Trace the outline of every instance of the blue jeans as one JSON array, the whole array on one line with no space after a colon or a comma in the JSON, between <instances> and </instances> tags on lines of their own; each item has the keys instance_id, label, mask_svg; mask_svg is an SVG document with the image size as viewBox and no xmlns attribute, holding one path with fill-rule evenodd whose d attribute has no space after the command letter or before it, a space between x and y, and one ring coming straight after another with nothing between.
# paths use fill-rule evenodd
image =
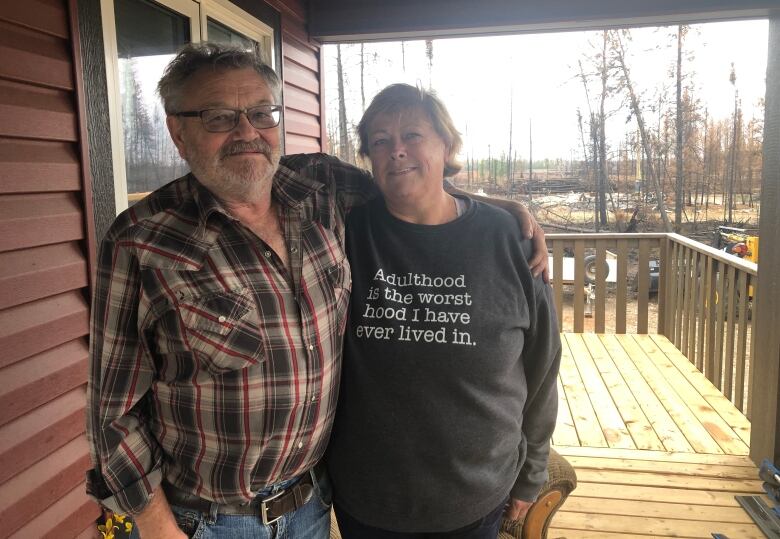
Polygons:
<instances>
[{"instance_id":1,"label":"blue jeans","mask_svg":"<svg viewBox=\"0 0 780 539\"><path fill-rule=\"evenodd\" d=\"M274 523L268 526L264 525L259 515L236 515L206 514L190 509L173 505L171 507L179 527L192 539L330 539L330 513L332 498L332 492L329 479L323 469L322 477L311 471L314 490L312 497L304 506L283 516ZM295 483L295 479L279 483L271 488L259 492L257 496L266 497ZM154 539L153 535L142 535L143 539Z\"/></svg>"},{"instance_id":2,"label":"blue jeans","mask_svg":"<svg viewBox=\"0 0 780 539\"><path fill-rule=\"evenodd\" d=\"M369 526L360 522L346 512L336 504L335 511L340 531L343 539L495 539L497 538L507 500L485 516L462 528L446 532L420 533L411 533L395 532Z\"/></svg>"}]
</instances>

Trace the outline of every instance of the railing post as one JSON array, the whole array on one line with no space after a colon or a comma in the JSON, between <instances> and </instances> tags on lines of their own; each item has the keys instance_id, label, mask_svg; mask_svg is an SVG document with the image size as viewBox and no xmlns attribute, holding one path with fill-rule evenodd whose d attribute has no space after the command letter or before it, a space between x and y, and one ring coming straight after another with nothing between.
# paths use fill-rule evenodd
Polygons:
<instances>
[{"instance_id":1,"label":"railing post","mask_svg":"<svg viewBox=\"0 0 780 539\"><path fill-rule=\"evenodd\" d=\"M657 332L662 335L668 338L667 313L668 298L665 296L668 288L669 260L669 245L670 241L667 235L663 239L659 240L660 248L659 273L658 294L658 305Z\"/></svg>"}]
</instances>

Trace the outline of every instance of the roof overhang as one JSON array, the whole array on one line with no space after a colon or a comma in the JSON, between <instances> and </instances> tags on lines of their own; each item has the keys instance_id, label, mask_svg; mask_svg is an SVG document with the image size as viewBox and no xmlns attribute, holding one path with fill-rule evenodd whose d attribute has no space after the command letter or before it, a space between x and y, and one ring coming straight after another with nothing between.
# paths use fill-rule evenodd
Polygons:
<instances>
[{"instance_id":1,"label":"roof overhang","mask_svg":"<svg viewBox=\"0 0 780 539\"><path fill-rule=\"evenodd\" d=\"M631 26L686 24L727 20L762 18L780 14L780 0L487 0L481 1L463 0L309 0L309 31L312 38L327 43L509 34L595 29Z\"/></svg>"}]
</instances>

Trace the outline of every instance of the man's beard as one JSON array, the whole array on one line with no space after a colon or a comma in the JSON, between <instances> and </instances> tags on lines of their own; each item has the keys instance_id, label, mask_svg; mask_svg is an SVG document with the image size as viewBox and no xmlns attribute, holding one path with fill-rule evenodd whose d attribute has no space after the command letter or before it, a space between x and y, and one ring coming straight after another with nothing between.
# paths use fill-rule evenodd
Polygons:
<instances>
[{"instance_id":1,"label":"man's beard","mask_svg":"<svg viewBox=\"0 0 780 539\"><path fill-rule=\"evenodd\" d=\"M273 176L279 164L280 154L279 150L274 150L262 138L249 142L236 142L223 146L217 155L211 158L205 158L200 155L188 155L187 161L195 177L218 198L225 200L248 202L257 200L270 190ZM245 152L257 152L262 154L266 157L266 161L252 158L237 160L226 165L225 160L230 159L231 155Z\"/></svg>"}]
</instances>

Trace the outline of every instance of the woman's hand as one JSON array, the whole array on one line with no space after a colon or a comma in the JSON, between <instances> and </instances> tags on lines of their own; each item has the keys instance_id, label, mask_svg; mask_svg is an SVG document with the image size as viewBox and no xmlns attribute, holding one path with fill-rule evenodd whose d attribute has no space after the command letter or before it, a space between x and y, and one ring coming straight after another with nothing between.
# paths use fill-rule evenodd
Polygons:
<instances>
[{"instance_id":1,"label":"woman's hand","mask_svg":"<svg viewBox=\"0 0 780 539\"><path fill-rule=\"evenodd\" d=\"M510 498L505 511L504 517L509 520L514 521L518 521L525 517L533 502L531 502Z\"/></svg>"}]
</instances>

